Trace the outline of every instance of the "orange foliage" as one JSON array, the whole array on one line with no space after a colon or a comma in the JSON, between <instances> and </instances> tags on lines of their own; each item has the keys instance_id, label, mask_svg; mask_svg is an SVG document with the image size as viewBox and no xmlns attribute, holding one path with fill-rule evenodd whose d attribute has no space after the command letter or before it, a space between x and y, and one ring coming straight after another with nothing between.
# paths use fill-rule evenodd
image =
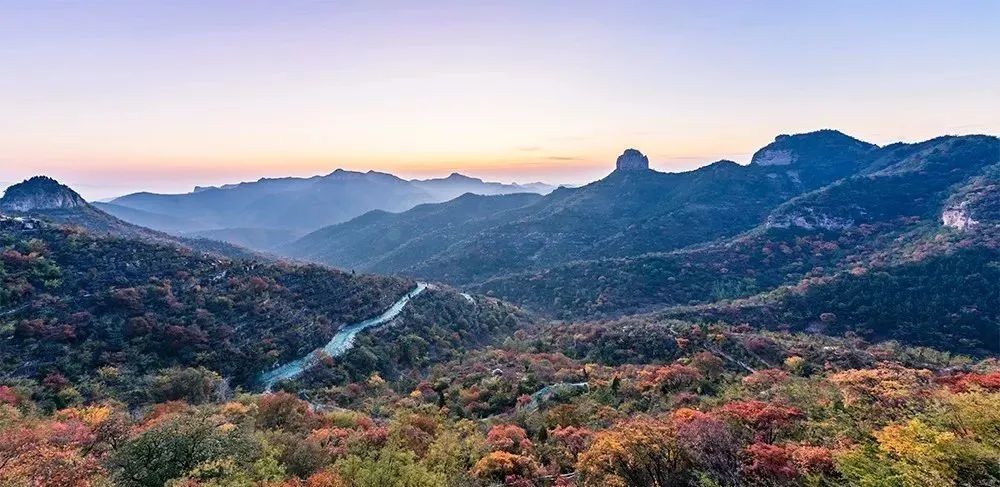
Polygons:
<instances>
[{"instance_id":1,"label":"orange foliage","mask_svg":"<svg viewBox=\"0 0 1000 487\"><path fill-rule=\"evenodd\" d=\"M535 477L539 470L538 464L530 457L519 455L504 451L493 451L486 455L475 464L471 471L473 477L502 481L512 476L526 478Z\"/></svg>"},{"instance_id":2,"label":"orange foliage","mask_svg":"<svg viewBox=\"0 0 1000 487\"><path fill-rule=\"evenodd\" d=\"M12 428L0 431L0 485L29 485L37 487L90 487L103 472L99 458L87 453L97 437L86 424L75 418L63 421L48 421L32 426Z\"/></svg>"},{"instance_id":3,"label":"orange foliage","mask_svg":"<svg viewBox=\"0 0 1000 487\"><path fill-rule=\"evenodd\" d=\"M780 430L789 425L794 421L803 417L802 412L796 408L783 406L761 401L737 401L726 404L718 410L720 414L744 425L752 431L757 439L769 443L773 441Z\"/></svg>"},{"instance_id":4,"label":"orange foliage","mask_svg":"<svg viewBox=\"0 0 1000 487\"><path fill-rule=\"evenodd\" d=\"M641 418L624 422L597 434L591 446L580 455L578 469L584 477L584 485L616 486L639 485L659 486L678 485L687 474L687 460L676 440L674 428L670 423L648 418Z\"/></svg>"},{"instance_id":5,"label":"orange foliage","mask_svg":"<svg viewBox=\"0 0 1000 487\"><path fill-rule=\"evenodd\" d=\"M257 424L263 428L272 429L309 430L314 426L316 417L308 403L289 393L279 392L279 393L261 395L258 402Z\"/></svg>"},{"instance_id":6,"label":"orange foliage","mask_svg":"<svg viewBox=\"0 0 1000 487\"><path fill-rule=\"evenodd\" d=\"M892 364L883 364L879 367L872 369L849 370L831 375L828 380L839 388L843 396L845 405L867 404L888 407L895 407L920 397L926 397L930 392L932 387L931 380L933 375L930 371L922 369L910 369Z\"/></svg>"},{"instance_id":7,"label":"orange foliage","mask_svg":"<svg viewBox=\"0 0 1000 487\"><path fill-rule=\"evenodd\" d=\"M511 453L520 454L528 453L532 450L533 446L532 442L527 438L527 434L524 429L516 425L506 424L501 424L491 428L487 435L486 444L493 451L503 451Z\"/></svg>"},{"instance_id":8,"label":"orange foliage","mask_svg":"<svg viewBox=\"0 0 1000 487\"><path fill-rule=\"evenodd\" d=\"M663 392L667 392L680 389L694 385L703 378L701 372L696 368L684 365L676 364L671 365L650 367L639 371L637 387L641 390L659 390Z\"/></svg>"},{"instance_id":9,"label":"orange foliage","mask_svg":"<svg viewBox=\"0 0 1000 487\"><path fill-rule=\"evenodd\" d=\"M331 470L322 470L311 475L305 482L304 487L347 487L347 483L335 472Z\"/></svg>"}]
</instances>

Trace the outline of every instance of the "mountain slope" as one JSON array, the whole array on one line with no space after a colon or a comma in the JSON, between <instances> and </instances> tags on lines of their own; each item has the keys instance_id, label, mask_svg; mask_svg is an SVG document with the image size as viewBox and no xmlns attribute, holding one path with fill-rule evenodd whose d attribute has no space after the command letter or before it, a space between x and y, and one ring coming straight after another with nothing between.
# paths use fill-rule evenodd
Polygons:
<instances>
[{"instance_id":1,"label":"mountain slope","mask_svg":"<svg viewBox=\"0 0 1000 487\"><path fill-rule=\"evenodd\" d=\"M409 262L428 259L445 250L457 235L464 235L486 227L496 221L504 212L537 202L542 196L530 193L484 196L468 193L445 203L419 205L402 213L373 211L347 222L318 230L277 251L299 258L326 263L338 267L378 272L392 272L399 262Z\"/></svg>"},{"instance_id":2,"label":"mountain slope","mask_svg":"<svg viewBox=\"0 0 1000 487\"><path fill-rule=\"evenodd\" d=\"M775 287L852 270L895 265L921 255L940 255L962 247L997 248L1000 225L1000 142L992 136L945 137L918 144L891 146L879 151L875 167L864 168L861 175L849 177L789 201L775 209L759 227L738 237L669 253L656 253L621 259L601 259L571 263L542 270L493 279L469 289L494 295L561 317L605 316L666 306L703 303L766 292Z\"/></svg>"},{"instance_id":3,"label":"mountain slope","mask_svg":"<svg viewBox=\"0 0 1000 487\"><path fill-rule=\"evenodd\" d=\"M311 351L327 341L339 327L377 315L415 285L411 280L341 272L320 267L223 260L141 240L112 238L23 217L0 217L0 341L0 377L41 379L57 375L76 380L112 370L125 384L169 366L206 367L242 385L253 384L258 373ZM474 307L454 291L438 290L415 300L429 300L428 309L436 309L438 300L446 300L456 314L435 322L446 326L448 318L471 326L494 327L497 323L476 321L482 319L508 321L514 309L486 299ZM465 308L454 308L455 303L466 303Z\"/></svg>"},{"instance_id":4,"label":"mountain slope","mask_svg":"<svg viewBox=\"0 0 1000 487\"><path fill-rule=\"evenodd\" d=\"M84 201L82 197L70 188L48 177L37 176L9 187L0 201L0 214L32 217L59 224L82 227L88 231L100 234L177 246L201 252L233 258L252 258L261 256L249 250L219 241L200 238L188 238L176 237L126 222L102 211L96 207Z\"/></svg>"},{"instance_id":5,"label":"mountain slope","mask_svg":"<svg viewBox=\"0 0 1000 487\"><path fill-rule=\"evenodd\" d=\"M100 202L92 202L91 204L102 211L122 220L133 224L148 228L155 228L161 231L168 232L181 232L186 228L193 226L190 221L175 217L151 212L110 203Z\"/></svg>"},{"instance_id":6,"label":"mountain slope","mask_svg":"<svg viewBox=\"0 0 1000 487\"><path fill-rule=\"evenodd\" d=\"M405 180L389 174L372 171L364 173L339 169L327 175L304 178L261 179L257 181L217 187L198 187L193 193L181 194L137 193L116 198L109 210L124 219L135 218L140 222L165 231L184 233L230 229L288 230L300 234L348 220L371 210L404 211L422 203L447 201L467 192L487 194L545 191L545 186L530 185L526 186L491 183L457 174L445 178L422 180ZM245 238L245 232L229 231L238 238ZM140 212L120 210L126 208Z\"/></svg>"},{"instance_id":7,"label":"mountain slope","mask_svg":"<svg viewBox=\"0 0 1000 487\"><path fill-rule=\"evenodd\" d=\"M486 228L475 224L463 229L461 220L449 222L455 229L438 247L446 248L428 260L427 254L414 254L413 259L399 258L377 268L381 272L396 272L463 285L473 284L510 273L537 270L581 259L633 256L654 251L666 251L730 236L754 227L773 209L788 199L853 173L873 162L877 147L830 130L779 138L760 151L748 167L724 160L693 171L681 173L661 173L648 169L648 163L639 151L627 151L619 160L615 171L604 179L579 188L559 188L535 203L497 215ZM360 247L335 251L369 256L366 261L385 262L384 251ZM308 256L322 260L324 255L334 255L334 251L322 252L315 241ZM334 249L340 242L329 244Z\"/></svg>"},{"instance_id":8,"label":"mountain slope","mask_svg":"<svg viewBox=\"0 0 1000 487\"><path fill-rule=\"evenodd\" d=\"M994 355L1000 352L1000 292L996 286L1000 281L1000 246L972 246L888 267L862 272L840 274L835 277L732 302L669 310L661 316L708 322L749 323L757 327L778 328L834 335L850 332L872 341L891 340L973 355Z\"/></svg>"},{"instance_id":9,"label":"mountain slope","mask_svg":"<svg viewBox=\"0 0 1000 487\"><path fill-rule=\"evenodd\" d=\"M197 231L188 233L181 233L184 237L214 240L225 242L244 247L269 252L276 248L302 236L301 232L295 230L260 228L221 228L221 229Z\"/></svg>"},{"instance_id":10,"label":"mountain slope","mask_svg":"<svg viewBox=\"0 0 1000 487\"><path fill-rule=\"evenodd\" d=\"M987 167L1000 162L1000 144L994 136L964 136L960 137L941 137L920 143L884 150L878 165L859 174L793 200L781 206L768 219L768 226L787 226L835 228L886 221L902 217L911 217L936 219L952 185L961 183L982 173Z\"/></svg>"}]
</instances>

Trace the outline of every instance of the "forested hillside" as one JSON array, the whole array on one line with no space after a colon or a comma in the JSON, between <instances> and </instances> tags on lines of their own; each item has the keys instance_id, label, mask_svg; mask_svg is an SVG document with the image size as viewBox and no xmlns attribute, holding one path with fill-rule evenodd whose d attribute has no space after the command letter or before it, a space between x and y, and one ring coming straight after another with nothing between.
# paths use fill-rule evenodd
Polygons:
<instances>
[{"instance_id":1,"label":"forested hillside","mask_svg":"<svg viewBox=\"0 0 1000 487\"><path fill-rule=\"evenodd\" d=\"M75 387L50 400L60 405L74 396L101 397L111 394L122 400L146 402L151 391L144 381L172 367L203 367L232 381L232 385L253 386L259 372L309 352L328 340L339 327L375 316L414 286L406 279L359 275L313 266L262 263L258 261L218 259L179 247L126 239L103 237L30 219L5 217L0 223L0 334L5 344L0 353L0 377L63 381ZM513 310L497 309L489 324L479 324L480 315L458 313L446 317L469 326L515 326L504 314ZM420 299L433 302L439 299L465 300L455 292L440 292ZM111 383L102 380L107 373L116 377Z\"/></svg>"},{"instance_id":2,"label":"forested hillside","mask_svg":"<svg viewBox=\"0 0 1000 487\"><path fill-rule=\"evenodd\" d=\"M347 222L321 229L277 250L281 253L302 259L325 263L342 268L392 273L401 265L430 258L447 249L458 236L485 229L500 222L506 212L537 202L542 195L527 193L485 196L467 193L445 203L420 205L401 213L373 211Z\"/></svg>"},{"instance_id":3,"label":"forested hillside","mask_svg":"<svg viewBox=\"0 0 1000 487\"><path fill-rule=\"evenodd\" d=\"M76 226L93 233L141 240L161 244L181 246L197 251L233 258L264 258L260 254L244 248L217 240L178 237L133 224L115 217L88 203L72 189L49 177L37 176L14 185L6 189L0 201L0 214L27 216L59 224Z\"/></svg>"},{"instance_id":4,"label":"forested hillside","mask_svg":"<svg viewBox=\"0 0 1000 487\"><path fill-rule=\"evenodd\" d=\"M926 348L908 348L893 342L877 345L819 335L753 331L749 326L697 325L671 320L631 319L604 323L578 323L515 333L500 346L460 353L421 372L419 337L407 337L394 352L402 373L391 377L349 369L347 382L338 372L355 365L331 365L299 384L299 394L217 394L220 378L206 371L172 372L152 383L160 396L174 400L128 412L119 403L70 400L55 412L36 389L20 384L0 386L1 481L9 485L52 485L193 486L256 485L272 487L377 486L704 486L883 485L888 478L900 485L991 485L1000 480L996 432L1000 425L1000 372L994 359L979 361ZM66 391L65 382L52 378L43 387Z\"/></svg>"},{"instance_id":5,"label":"forested hillside","mask_svg":"<svg viewBox=\"0 0 1000 487\"><path fill-rule=\"evenodd\" d=\"M879 151L881 155L865 172L795 198L775 209L757 228L736 237L666 253L651 253L634 257L579 261L534 272L518 273L489 280L468 288L518 303L556 317L569 318L612 316L662 307L703 303L767 293L776 287L888 266L972 247L989 254L1000 247L1000 222L998 214L1000 142L994 137L945 137L912 146L892 146ZM934 311L943 315L959 311L945 306ZM922 289L931 294L937 289L927 287ZM929 294L929 303L938 302ZM928 321L920 326L936 326ZM913 299L922 295L914 290Z\"/></svg>"},{"instance_id":6,"label":"forested hillside","mask_svg":"<svg viewBox=\"0 0 1000 487\"><path fill-rule=\"evenodd\" d=\"M465 196L401 213L374 212L315 233L301 248L362 268L387 268L417 260L466 283L467 295L439 282L418 285L408 277L381 277L311 265L223 257L174 242L76 225L58 226L33 218L90 208L69 193L25 193L33 210L0 221L0 486L315 487L545 487L995 485L1000 482L1000 364L1000 222L999 145L994 137L950 137L877 148L836 133L780 137L744 167L722 162L684 176L654 173L636 150L628 152L612 176L579 191L562 189L550 195ZM296 373L266 382L261 374L291 362ZM514 228L529 230L520 241L504 236ZM591 252L616 256L574 260ZM341 336L337 351L321 347ZM616 230L594 238L599 225Z\"/></svg>"},{"instance_id":7,"label":"forested hillside","mask_svg":"<svg viewBox=\"0 0 1000 487\"><path fill-rule=\"evenodd\" d=\"M664 315L706 321L722 320L731 323L748 323L754 326L788 329L838 335L850 332L874 341L891 340L934 347L939 349L984 355L1000 354L1000 248L970 247L887 268L864 269L827 279L821 279L756 297L725 303L668 311Z\"/></svg>"}]
</instances>

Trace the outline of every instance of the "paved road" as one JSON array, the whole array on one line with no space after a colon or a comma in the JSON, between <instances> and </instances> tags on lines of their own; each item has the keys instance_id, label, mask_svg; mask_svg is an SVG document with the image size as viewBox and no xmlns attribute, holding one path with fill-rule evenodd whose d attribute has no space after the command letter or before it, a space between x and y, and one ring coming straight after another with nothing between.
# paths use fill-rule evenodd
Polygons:
<instances>
[{"instance_id":1,"label":"paved road","mask_svg":"<svg viewBox=\"0 0 1000 487\"><path fill-rule=\"evenodd\" d=\"M418 295L428 287L426 283L418 282L416 288L402 297L383 313L373 318L360 322L348 325L340 329L325 346L310 353L305 356L276 368L260 375L260 382L264 384L266 391L270 391L274 384L280 381L294 378L303 372L316 358L321 351L332 357L340 356L352 347L356 335L365 329L383 324L397 317L412 298Z\"/></svg>"}]
</instances>

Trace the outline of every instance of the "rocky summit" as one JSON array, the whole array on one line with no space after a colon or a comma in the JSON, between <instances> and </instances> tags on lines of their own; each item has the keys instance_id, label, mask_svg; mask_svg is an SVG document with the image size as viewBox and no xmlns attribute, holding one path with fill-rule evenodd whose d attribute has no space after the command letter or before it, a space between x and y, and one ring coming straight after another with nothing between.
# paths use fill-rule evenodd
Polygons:
<instances>
[{"instance_id":1,"label":"rocky summit","mask_svg":"<svg viewBox=\"0 0 1000 487\"><path fill-rule=\"evenodd\" d=\"M28 212L38 210L48 210L73 209L88 206L80 195L68 187L51 178L43 176L36 176L8 188L0 202L0 210L14 212Z\"/></svg>"},{"instance_id":2,"label":"rocky summit","mask_svg":"<svg viewBox=\"0 0 1000 487\"><path fill-rule=\"evenodd\" d=\"M618 158L616 162L616 170L623 171L630 171L649 170L649 162L647 157L638 150L630 148L625 150Z\"/></svg>"}]
</instances>

